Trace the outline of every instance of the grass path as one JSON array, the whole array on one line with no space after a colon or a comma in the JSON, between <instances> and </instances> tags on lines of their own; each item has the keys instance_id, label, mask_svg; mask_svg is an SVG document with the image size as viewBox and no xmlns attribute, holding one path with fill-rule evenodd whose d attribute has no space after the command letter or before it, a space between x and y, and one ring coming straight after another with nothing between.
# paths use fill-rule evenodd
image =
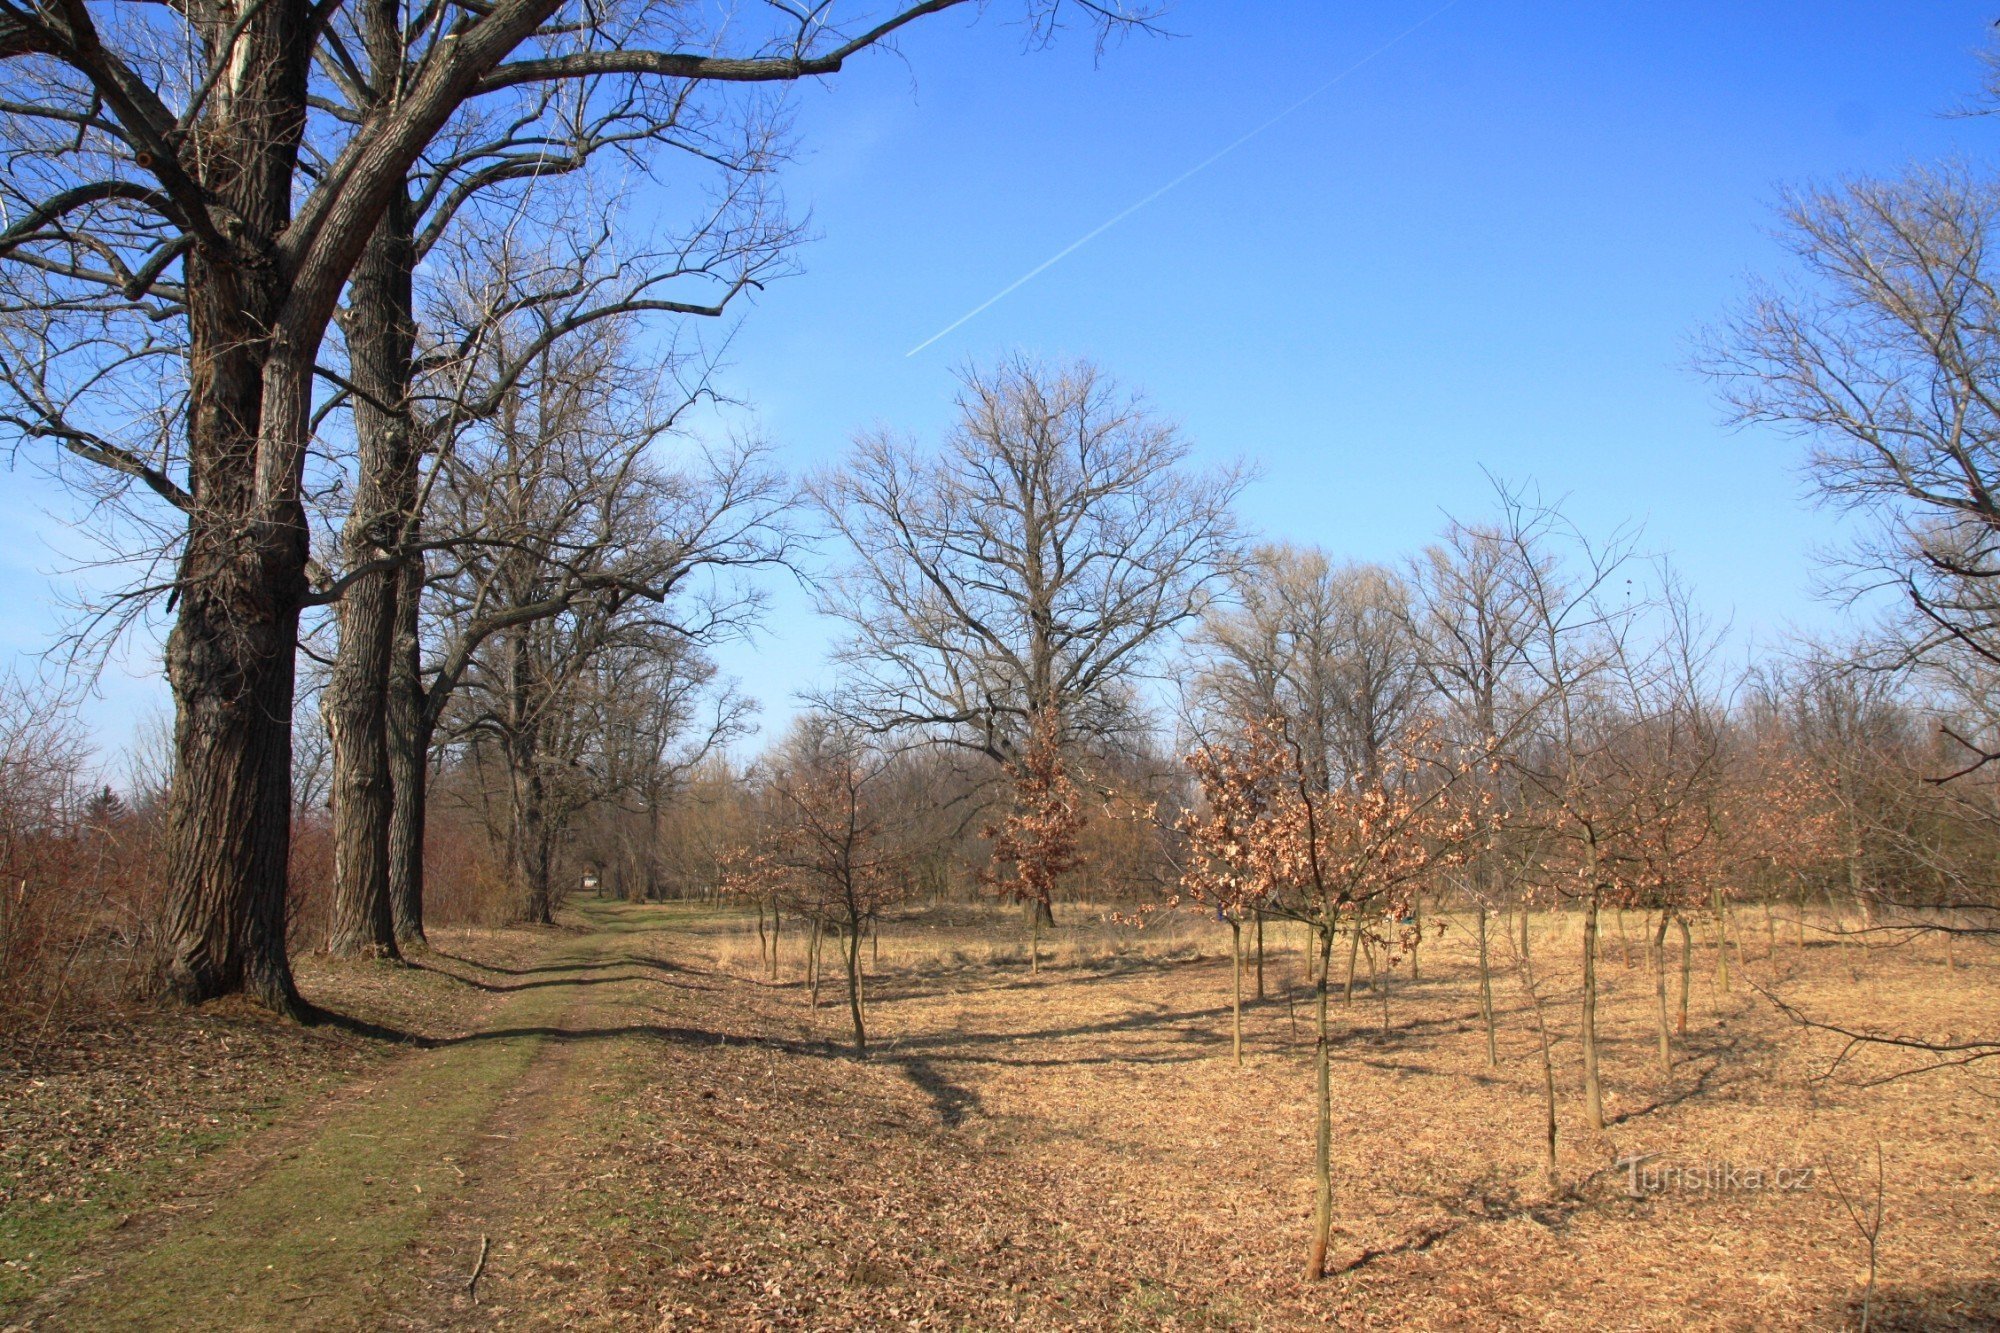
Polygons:
<instances>
[{"instance_id":1,"label":"grass path","mask_svg":"<svg viewBox=\"0 0 2000 1333\"><path fill-rule=\"evenodd\" d=\"M478 971L470 983L494 992L498 1000L476 1030L400 1057L362 1083L252 1139L223 1167L235 1183L199 1206L141 1219L105 1249L101 1261L50 1292L26 1322L29 1327L377 1328L384 1306L408 1306L414 1316L427 1302L407 1257L442 1217L463 1215L468 1200L502 1198L521 1158L534 1153L547 1091L577 1075L565 1032L601 1030L619 992L645 986L652 970L619 951L641 925L593 903L587 933L553 937L545 959L524 968Z\"/></svg>"}]
</instances>

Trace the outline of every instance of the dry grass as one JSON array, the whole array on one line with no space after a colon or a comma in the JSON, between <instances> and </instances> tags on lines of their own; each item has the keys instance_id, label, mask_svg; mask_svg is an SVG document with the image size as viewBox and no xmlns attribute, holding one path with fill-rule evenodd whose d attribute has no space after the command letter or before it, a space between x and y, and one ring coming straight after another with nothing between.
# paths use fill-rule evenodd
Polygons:
<instances>
[{"instance_id":1,"label":"dry grass","mask_svg":"<svg viewBox=\"0 0 2000 1333\"><path fill-rule=\"evenodd\" d=\"M1486 1069L1470 950L1459 922L1424 949L1422 982L1393 978L1387 1038L1365 984L1352 1010L1334 1002L1338 1275L1317 1285L1301 1281L1311 1156L1310 1033L1297 928L1267 928L1267 1001L1248 1011L1246 1067L1229 1062L1227 929L1194 919L1140 933L1095 922L1058 931L1038 979L1025 976L1014 918L959 916L889 925L871 992L876 1061L835 1067L778 1044L747 1060L760 1136L716 1156L713 1183L675 1182L698 1198L729 1183L758 1202L736 1214L687 1287L685 1309L725 1323L866 1324L879 1299L839 1276L886 1247L891 1288L918 1316L953 1323L1305 1327L1326 1321L1415 1327L1837 1327L1856 1318L1866 1255L1825 1174L1856 1187L1879 1138L1888 1166L1877 1326L1990 1328L2000 1321L2000 1158L1992 1080L1943 1073L1868 1089L1814 1081L1837 1047L1788 1023L1745 982L1745 974L1824 1017L1930 1033L1991 1031L2000 962L1989 949L1949 970L1933 942L1847 953L1827 942L1768 951L1760 917L1742 919L1735 985L1718 990L1711 949L1698 940L1690 1030L1671 1080L1655 1068L1652 983L1631 921L1634 967L1624 967L1615 922L1607 922L1604 1031L1609 1127L1599 1135L1582 1127L1575 1025L1581 921L1537 914L1532 944L1558 1026L1564 1190L1552 1196L1540 1177L1540 1076L1518 986L1500 974L1501 1067ZM801 1012L798 950L790 949L751 1026L798 1040L844 1038L837 984L819 1013ZM850 1176L901 1220L846 1235L789 1201ZM757 976L755 931L719 924L691 943L696 955L752 982ZM1650 1168L1682 1167L1681 1187L1632 1199L1621 1160L1644 1153ZM802 1283L769 1230L809 1236L835 1253ZM802 1082L838 1086L854 1103L809 1099L803 1117L788 1093ZM1770 1189L1779 1168L1817 1170L1804 1189ZM1708 1166L1737 1168L1739 1181L1691 1189ZM999 1296L979 1279L997 1261L1007 1275ZM1891 1073L1888 1061L1864 1056L1854 1075ZM958 1254L920 1279L919 1255ZM656 1093L661 1116L682 1097L669 1083ZM1749 1168L1766 1173L1761 1190L1740 1183Z\"/></svg>"},{"instance_id":2,"label":"dry grass","mask_svg":"<svg viewBox=\"0 0 2000 1333\"><path fill-rule=\"evenodd\" d=\"M1501 1069L1487 1071L1468 950L1456 930L1426 949L1422 982L1393 981L1388 1038L1367 992L1336 1012L1336 1276L1302 1282L1312 1147L1310 1042L1296 932L1269 931L1268 1000L1249 1011L1246 1068L1229 1063L1227 929L1192 919L1140 933L1068 912L1038 978L1025 975L1013 913L953 909L891 923L870 981L876 1058L852 1062L838 981L809 1009L791 936L776 985L760 978L753 922L681 923L655 946L703 980L647 1022L645 997L627 997L642 1044L623 1076L599 1069L601 1113L566 1117L565 1148L539 1158L534 1227L495 1291L509 1291L507 1327L558 1327L566 1318L636 1327L1323 1327L1628 1329L1838 1327L1856 1322L1867 1257L1823 1171L1855 1187L1879 1138L1889 1167L1876 1327L1994 1327L2000 1316L2000 1156L1991 1081L1941 1074L1869 1090L1811 1083L1833 1050L1785 1021L1743 984L1721 994L1702 948L1681 1067L1670 1080L1654 1070L1651 975L1606 944L1606 1078L1613 1125L1597 1136L1580 1126L1574 1004L1580 924L1536 916L1533 947L1559 1023L1564 1190L1551 1196L1540 1174L1540 1086L1518 988L1499 977ZM1936 946L1868 950L1857 982L1832 944L1796 949L1781 939L1773 960L1753 936L1739 968L1820 1013L1925 1031L1991 1029L2000 962L1989 952L1948 972ZM1674 1189L1632 1200L1620 1158L1646 1152L1657 1167L1818 1168L1805 1189Z\"/></svg>"},{"instance_id":3,"label":"dry grass","mask_svg":"<svg viewBox=\"0 0 2000 1333\"><path fill-rule=\"evenodd\" d=\"M1422 981L1394 977L1386 1036L1372 995L1335 1008L1336 1273L1318 1284L1302 1281L1312 1139L1309 1029L1296 927L1268 930L1265 1001L1246 1010L1247 1063L1230 1062L1227 930L1189 917L1137 931L1070 908L1031 978L1016 913L957 907L889 923L869 979L875 1058L852 1060L837 970L814 1011L799 980L804 934L788 928L776 982L759 968L754 920L698 909L579 903L591 933L494 936L456 976L374 970L360 1006L427 1034L467 1027L477 1042L546 1033L514 1087L466 1142L424 1142L421 1161L370 1167L377 1180L421 1179L429 1220L396 1259L356 1277L327 1263L322 1295L300 1274L299 1309L369 1311L321 1324L378 1328L1309 1328L1833 1328L1856 1323L1866 1253L1824 1172L1865 1187L1880 1140L1887 1177L1877 1327L1975 1328L2000 1325L2000 1109L1990 1077L1941 1073L1870 1088L1812 1081L1835 1048L1790 1024L1740 979L1746 973L1819 1014L1929 1032L1992 1031L2000 957L1961 949L1956 969L1931 942L1853 952L1780 940L1773 957L1747 919L1737 984L1721 993L1703 945L1681 1066L1670 1080L1654 1069L1651 976L1622 962L1614 923L1606 945L1605 1064L1611 1125L1600 1135L1582 1129L1575 1036L1577 921L1537 917L1533 945L1559 1029L1563 1189L1552 1194L1540 1178L1539 1077L1519 988L1501 975L1501 1067L1487 1070L1467 944L1456 925L1424 948ZM1657 1166L1817 1169L1803 1189L1679 1188L1632 1198L1619 1159L1643 1153ZM252 1289L257 1274L175 1270L172 1206L118 1271L179 1294ZM299 1110L243 1148L271 1182L302 1151L336 1152L348 1141ZM416 1107L428 1064L482 1048L449 1044L358 1080L349 1120L394 1091ZM466 1274L490 1241L478 1305L465 1294ZM550 964L561 949L596 961ZM1854 1074L1891 1072L1872 1056Z\"/></svg>"}]
</instances>

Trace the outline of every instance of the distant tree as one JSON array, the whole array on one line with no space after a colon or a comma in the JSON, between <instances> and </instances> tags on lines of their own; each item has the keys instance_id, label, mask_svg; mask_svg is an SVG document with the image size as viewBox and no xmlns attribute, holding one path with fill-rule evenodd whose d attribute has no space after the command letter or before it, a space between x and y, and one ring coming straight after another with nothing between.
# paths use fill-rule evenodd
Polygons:
<instances>
[{"instance_id":1,"label":"distant tree","mask_svg":"<svg viewBox=\"0 0 2000 1333\"><path fill-rule=\"evenodd\" d=\"M845 547L846 562L822 590L821 608L846 624L850 635L838 648L842 682L820 702L875 734L915 731L982 752L1004 766L1019 755L1037 718L1053 718L1059 745L1103 739L1134 728L1130 687L1171 633L1198 616L1233 557L1238 533L1229 509L1243 481L1237 471L1196 471L1186 465L1191 449L1178 430L1088 362L1052 366L1017 357L989 370L962 374L957 422L936 453L883 432L860 437L845 467L815 477L810 491Z\"/></svg>"},{"instance_id":2,"label":"distant tree","mask_svg":"<svg viewBox=\"0 0 2000 1333\"><path fill-rule=\"evenodd\" d=\"M820 930L834 930L842 941L856 1056L867 1058L867 1038L861 945L865 930L908 890L907 860L897 831L901 813L884 799L893 767L890 757L837 720L814 715L800 720L765 776L763 817L749 844L731 862L724 881L735 893L756 896L774 893L778 901Z\"/></svg>"},{"instance_id":3,"label":"distant tree","mask_svg":"<svg viewBox=\"0 0 2000 1333\"><path fill-rule=\"evenodd\" d=\"M1039 933L1058 881L1080 864L1078 833L1082 824L1081 793L1069 777L1061 751L1056 721L1046 714L1036 719L1021 755L1009 765L1012 804L1000 824L988 827L983 833L991 841L993 867L986 879L1008 899L1024 904L1029 927L1031 975L1039 972Z\"/></svg>"}]
</instances>

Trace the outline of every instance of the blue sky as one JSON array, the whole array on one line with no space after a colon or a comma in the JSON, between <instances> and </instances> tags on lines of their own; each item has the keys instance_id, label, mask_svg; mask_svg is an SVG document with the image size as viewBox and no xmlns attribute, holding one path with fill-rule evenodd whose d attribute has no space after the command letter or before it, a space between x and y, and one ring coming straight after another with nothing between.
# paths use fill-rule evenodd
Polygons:
<instances>
[{"instance_id":1,"label":"blue sky","mask_svg":"<svg viewBox=\"0 0 2000 1333\"><path fill-rule=\"evenodd\" d=\"M1737 300L1749 275L1782 271L1770 206L1783 185L1893 169L1913 160L1989 156L2000 121L1942 117L1976 91L1995 8L1968 3L1621 4L1462 0L1270 128L914 357L906 352L1032 268L1437 10L1437 2L1342 5L1179 0L1167 22L1176 37L1128 39L1096 59L1085 34L1026 52L1008 0L994 0L978 22L950 14L918 24L896 58L873 55L794 97L805 154L785 188L814 218L802 274L761 296L736 331L723 381L795 468L836 460L855 429L884 423L934 439L948 422L952 367L1014 349L1093 357L1181 423L1203 457L1261 463L1242 510L1254 528L1360 558L1394 559L1426 542L1447 512L1477 516L1490 496L1482 469L1568 497L1571 515L1595 530L1637 518L1738 636L1764 638L1835 617L1811 598L1812 548L1838 535L1836 520L1805 505L1793 441L1724 427L1710 387L1687 369L1690 339ZM0 652L38 654L61 619L44 593L62 533L42 512L59 505L20 467L7 476L0 520L31 535L0 550ZM828 634L801 593L775 584L770 625L755 644L724 651L724 665L777 716L818 671ZM93 717L112 746L159 691L142 645L108 676Z\"/></svg>"}]
</instances>

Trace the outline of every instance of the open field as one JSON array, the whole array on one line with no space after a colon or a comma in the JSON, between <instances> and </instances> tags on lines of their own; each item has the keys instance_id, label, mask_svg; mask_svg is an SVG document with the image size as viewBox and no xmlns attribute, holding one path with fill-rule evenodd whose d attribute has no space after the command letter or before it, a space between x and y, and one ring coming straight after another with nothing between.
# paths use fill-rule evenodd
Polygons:
<instances>
[{"instance_id":1,"label":"open field","mask_svg":"<svg viewBox=\"0 0 2000 1333\"><path fill-rule=\"evenodd\" d=\"M583 903L562 930L452 936L428 970L356 968L310 972L307 986L377 1026L297 1032L235 1011L158 1021L112 1077L78 1054L47 1050L0 1081L7 1154L8 1320L27 1327L1028 1327L1835 1328L1856 1323L1867 1256L1833 1185L1872 1194L1874 1144L1886 1162L1877 1326L1981 1328L2000 1320L2000 1112L1990 1080L1942 1073L1868 1089L1808 1081L1836 1049L1790 1025L1743 983L1742 972L1827 1015L1939 1031L1991 1020L2000 960L1964 949L1951 969L1935 944L1850 951L1747 931L1737 982L1722 994L1706 948L1697 955L1687 1048L1671 1081L1654 1067L1651 976L1605 942L1607 1132L1582 1130L1573 1039L1576 923L1537 917L1533 946L1558 1022L1564 1192L1551 1196L1539 1170L1540 1083L1532 1028L1512 977L1498 974L1501 1066L1487 1069L1470 954L1456 928L1424 946L1421 981L1395 974L1386 1036L1374 996L1334 1004L1337 1273L1319 1284L1301 1281L1311 1157L1310 1030L1296 930L1269 929L1264 1001L1245 1005L1245 1065L1230 1061L1228 932L1192 918L1138 932L1067 911L1031 978L1015 919L975 908L936 912L885 929L869 986L874 1058L853 1061L836 967L814 1012L800 980L803 934L787 929L776 983L762 979L753 921L707 909ZM102 1143L134 1141L109 1174L88 1170ZM1655 1174L1656 1192L1617 1161L1643 1153Z\"/></svg>"}]
</instances>

